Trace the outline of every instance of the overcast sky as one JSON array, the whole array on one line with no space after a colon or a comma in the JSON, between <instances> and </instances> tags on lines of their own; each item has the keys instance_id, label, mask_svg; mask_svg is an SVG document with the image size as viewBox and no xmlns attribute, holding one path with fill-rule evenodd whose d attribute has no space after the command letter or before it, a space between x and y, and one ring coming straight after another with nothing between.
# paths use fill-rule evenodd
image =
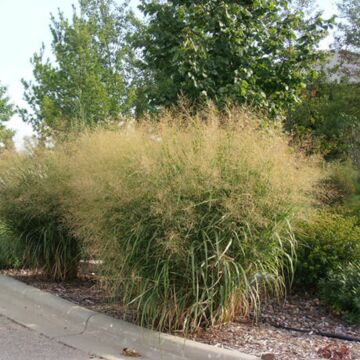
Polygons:
<instances>
[{"instance_id":1,"label":"overcast sky","mask_svg":"<svg viewBox=\"0 0 360 360\"><path fill-rule=\"evenodd\" d=\"M0 0L0 49L1 53L0 60L0 80L2 84L7 86L9 95L13 104L21 106L27 106L22 99L23 91L21 80L23 78L28 80L32 78L32 67L29 60L35 51L38 51L43 41L47 47L51 41L51 37L49 29L50 13L56 13L58 8L61 8L66 14L71 15L71 4L77 1L73 0ZM15 142L18 148L21 147L23 137L32 134L31 128L28 124L24 124L18 116L14 115L7 126L16 130ZM318 0L318 5L319 9L323 10L325 17L329 17L335 13L336 8L333 0ZM331 40L330 38L322 44L322 47L327 47ZM138 0L131 0L132 6L136 7Z\"/></svg>"}]
</instances>

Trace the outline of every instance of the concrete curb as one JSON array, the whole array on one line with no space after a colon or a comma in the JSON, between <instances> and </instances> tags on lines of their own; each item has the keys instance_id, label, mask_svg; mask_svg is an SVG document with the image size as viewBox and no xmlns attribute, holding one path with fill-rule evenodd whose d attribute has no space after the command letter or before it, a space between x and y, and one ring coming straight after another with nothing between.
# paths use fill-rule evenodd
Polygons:
<instances>
[{"instance_id":1,"label":"concrete curb","mask_svg":"<svg viewBox=\"0 0 360 360\"><path fill-rule=\"evenodd\" d=\"M259 358L251 355L247 355L234 350L223 349L170 335L156 332L83 308L68 301L25 284L12 278L0 275L0 314L60 342L103 358L109 360L130 359L122 354L122 349L126 347L135 350L140 354L142 359L156 360L259 360Z\"/></svg>"}]
</instances>

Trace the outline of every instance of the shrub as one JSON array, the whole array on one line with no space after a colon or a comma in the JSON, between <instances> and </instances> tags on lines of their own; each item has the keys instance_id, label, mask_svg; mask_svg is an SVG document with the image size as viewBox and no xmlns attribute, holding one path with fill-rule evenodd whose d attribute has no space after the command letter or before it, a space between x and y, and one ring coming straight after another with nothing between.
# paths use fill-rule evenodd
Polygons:
<instances>
[{"instance_id":1,"label":"shrub","mask_svg":"<svg viewBox=\"0 0 360 360\"><path fill-rule=\"evenodd\" d=\"M345 214L356 217L358 225L360 226L360 195L357 195L348 200L340 210Z\"/></svg>"},{"instance_id":2,"label":"shrub","mask_svg":"<svg viewBox=\"0 0 360 360\"><path fill-rule=\"evenodd\" d=\"M18 241L11 233L4 224L0 223L0 269L19 268L22 264L22 256Z\"/></svg>"},{"instance_id":3,"label":"shrub","mask_svg":"<svg viewBox=\"0 0 360 360\"><path fill-rule=\"evenodd\" d=\"M279 295L284 291L284 271L291 271L295 242L290 223L299 211L311 203L311 192L320 175L317 167L288 146L288 140L280 130L235 109L225 117L211 111L190 118L184 115L164 114L158 123L144 123L126 127L117 131L99 131L82 135L69 151L68 167L72 194L66 197L67 220L74 236L85 241L94 256L104 261L104 280L125 305L136 307L137 322L160 329L189 329L231 319L238 313L248 314L270 290Z\"/></svg>"},{"instance_id":4,"label":"shrub","mask_svg":"<svg viewBox=\"0 0 360 360\"><path fill-rule=\"evenodd\" d=\"M335 269L341 264L345 264L355 259L360 259L360 228L357 224L357 218L345 216L328 211L323 210L314 214L310 220L301 222L297 227L296 233L296 237L299 243L295 276L295 284L301 287L316 290L318 284L320 280L325 278L328 272Z\"/></svg>"},{"instance_id":5,"label":"shrub","mask_svg":"<svg viewBox=\"0 0 360 360\"><path fill-rule=\"evenodd\" d=\"M325 203L329 205L337 205L346 203L355 196L358 190L358 182L359 174L350 161L345 162L333 162L327 164L327 169L328 175L324 181L325 191L321 200Z\"/></svg>"},{"instance_id":6,"label":"shrub","mask_svg":"<svg viewBox=\"0 0 360 360\"><path fill-rule=\"evenodd\" d=\"M350 83L345 81L339 82L327 82L328 75L323 74L320 78L320 82L311 86L304 99L295 110L290 112L285 120L285 127L294 134L293 136L296 141L302 141L305 139L311 139L309 151L321 151L325 156L327 160L342 159L352 158L358 165L360 144L359 140L360 128L360 118L358 108L358 101L360 94L360 87L358 83Z\"/></svg>"},{"instance_id":7,"label":"shrub","mask_svg":"<svg viewBox=\"0 0 360 360\"><path fill-rule=\"evenodd\" d=\"M77 241L69 235L62 220L62 209L61 202L67 191L66 180L66 175L59 167L60 160L58 154L45 150L40 150L31 155L10 155L2 157L0 161L0 218L4 220L9 229L19 241L23 252L24 265L40 267L49 276L57 280L70 278L76 275L80 249Z\"/></svg>"},{"instance_id":8,"label":"shrub","mask_svg":"<svg viewBox=\"0 0 360 360\"><path fill-rule=\"evenodd\" d=\"M332 307L336 311L344 315L345 319L351 322L360 323L360 263L358 260L357 262L340 265L336 268L329 271L328 276L320 282L320 291L321 299Z\"/></svg>"}]
</instances>

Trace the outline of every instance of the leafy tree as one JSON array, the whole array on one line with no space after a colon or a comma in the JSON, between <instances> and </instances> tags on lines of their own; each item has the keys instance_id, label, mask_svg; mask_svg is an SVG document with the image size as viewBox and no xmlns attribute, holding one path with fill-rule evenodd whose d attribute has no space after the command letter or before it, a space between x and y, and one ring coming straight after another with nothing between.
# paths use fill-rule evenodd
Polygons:
<instances>
[{"instance_id":1,"label":"leafy tree","mask_svg":"<svg viewBox=\"0 0 360 360\"><path fill-rule=\"evenodd\" d=\"M339 27L342 32L342 36L339 38L342 40L341 45L348 48L350 50L360 53L360 0L343 0L337 4L340 12L341 17L346 21L340 22Z\"/></svg>"},{"instance_id":2,"label":"leafy tree","mask_svg":"<svg viewBox=\"0 0 360 360\"><path fill-rule=\"evenodd\" d=\"M4 123L10 119L13 114L13 106L9 103L9 99L6 93L7 88L0 84L0 151L6 149L10 149L14 147L13 141L14 131L6 128Z\"/></svg>"},{"instance_id":3,"label":"leafy tree","mask_svg":"<svg viewBox=\"0 0 360 360\"><path fill-rule=\"evenodd\" d=\"M309 9L313 9L315 5L315 0L292 0L291 3L291 5L295 8L297 8L303 10Z\"/></svg>"},{"instance_id":4,"label":"leafy tree","mask_svg":"<svg viewBox=\"0 0 360 360\"><path fill-rule=\"evenodd\" d=\"M360 81L360 0L343 0L338 3L338 7L342 21L339 22L338 27L339 29L337 39L337 47L342 60L341 69L344 75L353 78L357 78L357 81Z\"/></svg>"},{"instance_id":5,"label":"leafy tree","mask_svg":"<svg viewBox=\"0 0 360 360\"><path fill-rule=\"evenodd\" d=\"M119 6L112 0L79 0L79 12L74 5L72 19L68 20L60 10L57 17L51 16L52 49L53 61L45 57L45 51L44 44L39 53L34 54L32 61L35 81L23 81L25 89L24 96L31 108L30 112L23 109L21 113L24 121L32 124L36 130L44 135L50 133L67 131L74 128L92 125L116 117L121 113L128 111L131 106L131 91L127 88L128 72L126 61L129 54L129 49L126 43L128 16L126 5Z\"/></svg>"},{"instance_id":6,"label":"leafy tree","mask_svg":"<svg viewBox=\"0 0 360 360\"><path fill-rule=\"evenodd\" d=\"M170 106L177 102L179 95L185 95L193 105L210 99L222 107L225 103L246 104L269 110L273 114L277 114L297 102L308 77L314 75L313 64L318 61L320 54L315 48L319 41L326 35L330 22L322 20L319 14L309 20L305 20L302 11L290 10L290 2L286 0L274 0L270 1L256 0L231 1L217 0L197 1L179 0L161 1L143 0L140 7L149 20L135 40L135 46L143 52L140 65L144 71L143 86L140 90L150 109L160 106Z\"/></svg>"},{"instance_id":7,"label":"leafy tree","mask_svg":"<svg viewBox=\"0 0 360 360\"><path fill-rule=\"evenodd\" d=\"M310 151L319 150L324 153L327 159L345 159L350 157L360 168L360 39L360 0L344 0L338 4L341 17L338 26L338 33L336 45L337 53L330 53L338 62L334 68L325 69L322 77L310 86L310 91L306 93L305 101L288 116L286 123L287 128L294 132L295 137L299 139L310 137Z\"/></svg>"}]
</instances>

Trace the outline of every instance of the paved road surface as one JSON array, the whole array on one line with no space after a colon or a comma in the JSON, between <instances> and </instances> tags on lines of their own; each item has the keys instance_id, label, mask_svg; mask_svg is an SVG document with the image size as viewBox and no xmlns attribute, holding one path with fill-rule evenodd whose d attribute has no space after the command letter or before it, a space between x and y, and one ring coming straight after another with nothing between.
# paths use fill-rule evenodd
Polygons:
<instances>
[{"instance_id":1,"label":"paved road surface","mask_svg":"<svg viewBox=\"0 0 360 360\"><path fill-rule=\"evenodd\" d=\"M87 360L91 359L96 360L100 359L57 342L39 334L36 332L15 323L7 318L0 315L0 360Z\"/></svg>"}]
</instances>

